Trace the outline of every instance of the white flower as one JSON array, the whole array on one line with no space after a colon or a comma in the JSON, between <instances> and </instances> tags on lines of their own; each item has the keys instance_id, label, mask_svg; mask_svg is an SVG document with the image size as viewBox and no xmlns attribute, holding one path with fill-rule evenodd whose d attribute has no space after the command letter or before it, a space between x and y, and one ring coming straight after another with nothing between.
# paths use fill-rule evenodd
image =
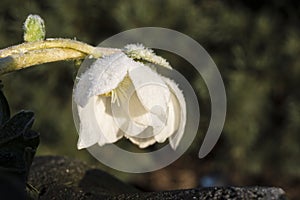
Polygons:
<instances>
[{"instance_id":1,"label":"white flower","mask_svg":"<svg viewBox=\"0 0 300 200\"><path fill-rule=\"evenodd\" d=\"M147 65L130 58L130 51L133 58L158 64L169 67L169 64L163 59L155 55L152 51L139 46L126 46L124 52L119 52L95 61L79 78L79 80L74 90L74 100L77 106L80 124L78 146L79 149L89 147L95 144L102 145L115 142L124 136L142 149L157 142L161 143L168 139L172 148L176 149L183 135L186 121L186 104L182 93L175 82L158 74ZM138 49L147 56L145 57L137 52Z\"/></svg>"}]
</instances>

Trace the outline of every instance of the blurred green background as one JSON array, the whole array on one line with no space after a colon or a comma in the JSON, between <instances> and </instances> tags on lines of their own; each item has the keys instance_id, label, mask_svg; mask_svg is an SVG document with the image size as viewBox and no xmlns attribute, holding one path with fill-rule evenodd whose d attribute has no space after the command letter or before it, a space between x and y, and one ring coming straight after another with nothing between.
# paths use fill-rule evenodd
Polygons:
<instances>
[{"instance_id":1,"label":"blurred green background","mask_svg":"<svg viewBox=\"0 0 300 200\"><path fill-rule=\"evenodd\" d=\"M99 166L122 179L148 191L196 187L209 178L215 180L215 184L232 185L262 185L282 187L291 199L300 198L300 23L300 4L296 1L226 1L206 0L202 1L190 0L158 0L140 1L118 0L110 1L98 0L80 1L38 0L32 1L0 0L0 49L22 42L22 25L28 14L38 14L45 20L47 37L61 37L72 38L96 45L108 37L128 29L146 26L155 26L173 29L188 35L199 42L210 54L219 68L225 84L227 94L228 108L226 123L220 139L216 146L208 156L201 160L197 158L197 153L208 125L210 114L210 101L205 85L200 76L193 76L193 68L183 60L163 53L173 66L188 78L199 96L201 118L199 134L193 145L184 156L168 167L155 172L143 174L125 174L102 166L84 150L78 151L76 147L77 135L72 117L71 101L73 82L74 64L70 62L53 63L12 73L1 77L4 84L4 90L14 114L21 109L33 110L36 114L35 129L41 133L41 144L38 150L38 155L64 155L82 160Z\"/></svg>"}]
</instances>

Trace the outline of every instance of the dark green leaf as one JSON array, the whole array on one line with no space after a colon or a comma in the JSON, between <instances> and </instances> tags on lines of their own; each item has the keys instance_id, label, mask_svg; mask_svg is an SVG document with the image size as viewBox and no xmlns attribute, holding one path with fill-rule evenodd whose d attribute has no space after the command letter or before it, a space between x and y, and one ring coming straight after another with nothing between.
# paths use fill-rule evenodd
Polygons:
<instances>
[{"instance_id":1,"label":"dark green leaf","mask_svg":"<svg viewBox=\"0 0 300 200\"><path fill-rule=\"evenodd\" d=\"M1 127L0 132L0 145L4 145L3 144L12 140L20 136L20 135L24 135L26 131L30 129L34 121L34 113L29 111L22 111L15 115Z\"/></svg>"},{"instance_id":2,"label":"dark green leaf","mask_svg":"<svg viewBox=\"0 0 300 200\"><path fill-rule=\"evenodd\" d=\"M0 81L0 88L1 86L0 91L0 125L4 124L8 119L9 121L10 116L10 112L9 105L2 91L2 86Z\"/></svg>"}]
</instances>

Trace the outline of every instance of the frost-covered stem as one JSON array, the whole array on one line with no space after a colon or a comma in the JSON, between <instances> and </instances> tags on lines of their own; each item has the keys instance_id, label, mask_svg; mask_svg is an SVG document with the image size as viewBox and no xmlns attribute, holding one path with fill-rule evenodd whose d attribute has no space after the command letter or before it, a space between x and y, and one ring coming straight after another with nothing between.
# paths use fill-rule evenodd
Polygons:
<instances>
[{"instance_id":1,"label":"frost-covered stem","mask_svg":"<svg viewBox=\"0 0 300 200\"><path fill-rule=\"evenodd\" d=\"M60 38L56 39L48 39L40 41L32 42L27 42L0 50L0 75L35 65L40 64L58 61L83 59L87 56L97 58L114 53L121 51L120 49L108 48L94 47L85 43L74 40L68 39L63 39Z\"/></svg>"}]
</instances>

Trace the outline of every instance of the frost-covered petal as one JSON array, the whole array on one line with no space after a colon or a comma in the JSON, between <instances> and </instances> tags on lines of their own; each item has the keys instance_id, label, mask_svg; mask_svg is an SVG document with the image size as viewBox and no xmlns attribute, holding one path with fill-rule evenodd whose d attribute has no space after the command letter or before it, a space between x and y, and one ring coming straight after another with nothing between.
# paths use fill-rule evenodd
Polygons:
<instances>
[{"instance_id":1,"label":"frost-covered petal","mask_svg":"<svg viewBox=\"0 0 300 200\"><path fill-rule=\"evenodd\" d=\"M79 79L74 91L74 99L76 103L82 107L86 105L89 99L93 96L107 93L116 88L121 81L123 80L127 73L129 67L135 63L132 59L127 57L123 52L119 52L97 60L91 65L91 67L84 72Z\"/></svg>"},{"instance_id":2,"label":"frost-covered petal","mask_svg":"<svg viewBox=\"0 0 300 200\"><path fill-rule=\"evenodd\" d=\"M180 117L179 121L175 120L175 123L179 123L177 131L169 137L169 141L172 148L175 149L176 149L179 144L179 143L183 136L185 128L186 122L186 104L184 96L181 90L180 90L175 82L167 78L163 77L162 77L170 89L171 93L172 91L172 96L171 100L172 100L174 106L175 116L179 116Z\"/></svg>"},{"instance_id":3,"label":"frost-covered petal","mask_svg":"<svg viewBox=\"0 0 300 200\"><path fill-rule=\"evenodd\" d=\"M132 66L129 70L129 76L135 88L137 95L145 109L149 112L153 114L158 116L164 122L166 118L167 108L168 103L170 98L170 92L168 87L157 73L153 71L148 67L140 63L136 63L139 65Z\"/></svg>"},{"instance_id":4,"label":"frost-covered petal","mask_svg":"<svg viewBox=\"0 0 300 200\"><path fill-rule=\"evenodd\" d=\"M124 52L130 57L136 60L140 60L147 61L147 62L162 66L167 68L172 69L172 68L168 62L163 58L155 54L152 49L149 49L145 47L141 44L127 44L123 49Z\"/></svg>"}]
</instances>

